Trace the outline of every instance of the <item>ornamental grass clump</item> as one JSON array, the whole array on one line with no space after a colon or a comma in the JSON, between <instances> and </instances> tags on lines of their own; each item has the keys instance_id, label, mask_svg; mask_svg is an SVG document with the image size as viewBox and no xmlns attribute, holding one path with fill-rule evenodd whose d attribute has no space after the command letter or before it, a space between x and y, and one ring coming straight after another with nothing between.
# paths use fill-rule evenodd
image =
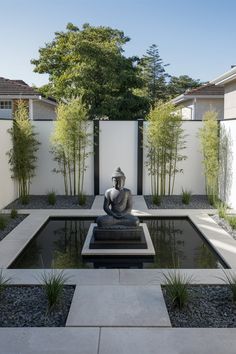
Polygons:
<instances>
[{"instance_id":1,"label":"ornamental grass clump","mask_svg":"<svg viewBox=\"0 0 236 354\"><path fill-rule=\"evenodd\" d=\"M48 303L48 308L49 312L53 310L55 306L59 304L62 297L64 285L68 278L64 273L65 272L61 271L57 273L53 270L52 272L48 273L45 272L41 277L42 284L44 288L47 297Z\"/></svg>"},{"instance_id":2,"label":"ornamental grass clump","mask_svg":"<svg viewBox=\"0 0 236 354\"><path fill-rule=\"evenodd\" d=\"M0 296L1 296L5 289L8 284L10 283L11 279L10 277L6 277L3 273L3 271L1 268L0 273Z\"/></svg>"},{"instance_id":3,"label":"ornamental grass clump","mask_svg":"<svg viewBox=\"0 0 236 354\"><path fill-rule=\"evenodd\" d=\"M10 215L11 218L14 219L18 216L18 211L16 209L12 209Z\"/></svg>"},{"instance_id":4,"label":"ornamental grass clump","mask_svg":"<svg viewBox=\"0 0 236 354\"><path fill-rule=\"evenodd\" d=\"M164 284L167 296L169 297L174 307L181 309L186 305L189 299L188 288L192 280L192 277L181 273L176 271L171 271L166 274L163 274L165 280Z\"/></svg>"},{"instance_id":5,"label":"ornamental grass clump","mask_svg":"<svg viewBox=\"0 0 236 354\"><path fill-rule=\"evenodd\" d=\"M4 230L6 228L7 224L7 219L5 215L0 215L0 230Z\"/></svg>"},{"instance_id":6,"label":"ornamental grass clump","mask_svg":"<svg viewBox=\"0 0 236 354\"><path fill-rule=\"evenodd\" d=\"M227 272L223 270L224 274L225 277L217 277L222 280L223 280L226 285L228 286L232 293L234 303L235 301L236 303L236 274L235 274L231 272Z\"/></svg>"},{"instance_id":7,"label":"ornamental grass clump","mask_svg":"<svg viewBox=\"0 0 236 354\"><path fill-rule=\"evenodd\" d=\"M221 202L221 203L218 204L217 207L219 217L225 219L227 218L227 208L226 204Z\"/></svg>"},{"instance_id":8,"label":"ornamental grass clump","mask_svg":"<svg viewBox=\"0 0 236 354\"><path fill-rule=\"evenodd\" d=\"M227 220L230 225L232 228L232 229L236 229L236 216L227 216Z\"/></svg>"},{"instance_id":9,"label":"ornamental grass clump","mask_svg":"<svg viewBox=\"0 0 236 354\"><path fill-rule=\"evenodd\" d=\"M192 195L191 191L189 191L182 189L182 203L186 205L188 205L190 203L191 199L191 195Z\"/></svg>"},{"instance_id":10,"label":"ornamental grass clump","mask_svg":"<svg viewBox=\"0 0 236 354\"><path fill-rule=\"evenodd\" d=\"M56 195L54 191L51 191L47 193L47 200L49 205L55 205L56 203Z\"/></svg>"},{"instance_id":11,"label":"ornamental grass clump","mask_svg":"<svg viewBox=\"0 0 236 354\"><path fill-rule=\"evenodd\" d=\"M152 199L153 204L160 206L161 202L161 197L158 195L154 195L153 194Z\"/></svg>"}]
</instances>

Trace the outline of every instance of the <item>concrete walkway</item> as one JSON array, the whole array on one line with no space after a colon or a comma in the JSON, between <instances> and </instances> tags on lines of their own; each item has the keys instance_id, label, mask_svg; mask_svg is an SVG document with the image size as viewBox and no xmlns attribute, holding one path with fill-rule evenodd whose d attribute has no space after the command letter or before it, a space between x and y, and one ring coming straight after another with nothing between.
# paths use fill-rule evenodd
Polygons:
<instances>
[{"instance_id":1,"label":"concrete walkway","mask_svg":"<svg viewBox=\"0 0 236 354\"><path fill-rule=\"evenodd\" d=\"M152 269L69 269L65 271L69 278L66 284L75 284L76 288L67 320L65 328L0 328L0 354L126 354L236 354L236 329L216 328L172 328L162 293L163 274L169 270ZM91 210L24 210L29 216L10 233L0 244L0 264L1 268L7 268L39 229L47 220L51 216L97 216L102 214L103 196L97 196ZM231 267L236 269L236 242L207 215L213 210L148 210L143 197L137 195L134 199L133 214L141 216L188 216L211 244ZM38 284L40 276L45 270L21 269L5 269L4 274L12 278L12 284ZM192 275L195 284L219 284L224 282L218 278L224 275L221 269L180 270L181 273Z\"/></svg>"}]
</instances>

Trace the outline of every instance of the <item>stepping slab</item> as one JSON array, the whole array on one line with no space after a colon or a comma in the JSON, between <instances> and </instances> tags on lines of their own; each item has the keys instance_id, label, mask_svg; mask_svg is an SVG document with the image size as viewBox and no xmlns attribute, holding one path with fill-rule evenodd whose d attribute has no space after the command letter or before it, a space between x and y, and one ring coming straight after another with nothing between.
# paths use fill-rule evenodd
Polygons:
<instances>
[{"instance_id":1,"label":"stepping slab","mask_svg":"<svg viewBox=\"0 0 236 354\"><path fill-rule=\"evenodd\" d=\"M182 354L235 354L236 350L236 328L194 328L190 329L162 328L102 328L99 349L99 354Z\"/></svg>"},{"instance_id":2,"label":"stepping slab","mask_svg":"<svg viewBox=\"0 0 236 354\"><path fill-rule=\"evenodd\" d=\"M98 326L103 327L109 326L126 327L160 327L171 326L168 314L160 286L77 286L74 295L68 317L66 326L89 326L94 327Z\"/></svg>"}]
</instances>

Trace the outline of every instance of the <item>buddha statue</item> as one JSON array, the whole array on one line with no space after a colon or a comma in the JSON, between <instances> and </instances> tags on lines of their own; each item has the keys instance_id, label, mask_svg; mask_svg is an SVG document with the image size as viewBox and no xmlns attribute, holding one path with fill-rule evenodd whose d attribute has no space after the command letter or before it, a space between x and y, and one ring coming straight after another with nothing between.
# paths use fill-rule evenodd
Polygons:
<instances>
[{"instance_id":1,"label":"buddha statue","mask_svg":"<svg viewBox=\"0 0 236 354\"><path fill-rule=\"evenodd\" d=\"M113 188L108 189L105 193L103 209L108 214L103 216L99 216L96 221L99 228L125 227L137 227L139 224L139 219L131 214L132 204L132 198L131 191L124 187L126 178L124 174L119 167L112 173L112 178Z\"/></svg>"}]
</instances>

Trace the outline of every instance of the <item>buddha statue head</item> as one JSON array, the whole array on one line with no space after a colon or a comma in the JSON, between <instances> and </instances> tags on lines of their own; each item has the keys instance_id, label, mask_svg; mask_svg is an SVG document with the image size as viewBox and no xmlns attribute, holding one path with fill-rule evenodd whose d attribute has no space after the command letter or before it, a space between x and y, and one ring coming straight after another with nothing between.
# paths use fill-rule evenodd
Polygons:
<instances>
[{"instance_id":1,"label":"buddha statue head","mask_svg":"<svg viewBox=\"0 0 236 354\"><path fill-rule=\"evenodd\" d=\"M125 183L125 180L126 178L124 174L120 168L121 167L117 167L115 171L114 171L112 175L112 179L113 187L116 189L120 190L124 187Z\"/></svg>"}]
</instances>

